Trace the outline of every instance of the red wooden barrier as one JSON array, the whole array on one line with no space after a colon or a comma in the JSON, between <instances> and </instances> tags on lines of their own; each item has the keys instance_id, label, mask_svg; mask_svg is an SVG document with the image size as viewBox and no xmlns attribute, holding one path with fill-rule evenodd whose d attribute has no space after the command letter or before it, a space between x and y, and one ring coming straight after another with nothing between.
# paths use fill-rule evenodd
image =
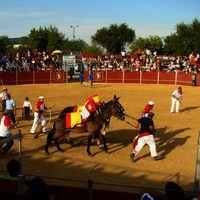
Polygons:
<instances>
[{"instance_id":1,"label":"red wooden barrier","mask_svg":"<svg viewBox=\"0 0 200 200\"><path fill-rule=\"evenodd\" d=\"M150 72L126 71L116 71L106 70L108 71L100 70L96 70L92 72L94 75L94 82L111 83L131 83L160 84L164 84L187 85L192 85L192 73L187 73L178 72L180 73L172 72L154 71ZM63 83L67 82L67 73L63 71L41 71L37 72L33 71L24 71L20 72L16 71L17 72L0 72L0 78L1 84L10 85L24 84L47 83L51 84L52 83ZM200 74L196 74L198 87L200 84ZM88 71L84 72L85 81L88 81Z\"/></svg>"},{"instance_id":2,"label":"red wooden barrier","mask_svg":"<svg viewBox=\"0 0 200 200\"><path fill-rule=\"evenodd\" d=\"M131 83L160 84L165 84L186 85L192 85L192 73L187 73L178 72L180 73L172 72L163 72L157 71L147 72L143 72L133 71L135 72L127 71L112 71L106 70L108 71L99 70L95 70L91 72L94 74L94 82L116 83ZM197 81L197 86L199 86L200 84L200 75L198 74L196 75ZM88 81L88 71L85 71L84 75L85 79L85 81Z\"/></svg>"},{"instance_id":3,"label":"red wooden barrier","mask_svg":"<svg viewBox=\"0 0 200 200\"><path fill-rule=\"evenodd\" d=\"M26 71L18 72L20 71L16 71L12 72L0 72L0 78L4 85L9 85L26 84L45 83L65 83L67 80L67 76L66 72L62 71L37 71L39 72L31 71Z\"/></svg>"}]
</instances>

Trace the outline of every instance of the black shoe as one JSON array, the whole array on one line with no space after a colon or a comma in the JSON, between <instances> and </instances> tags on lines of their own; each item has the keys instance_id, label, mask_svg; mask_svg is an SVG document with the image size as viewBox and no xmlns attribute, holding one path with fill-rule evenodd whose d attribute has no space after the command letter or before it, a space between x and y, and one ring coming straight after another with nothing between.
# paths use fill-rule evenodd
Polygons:
<instances>
[{"instance_id":1,"label":"black shoe","mask_svg":"<svg viewBox=\"0 0 200 200\"><path fill-rule=\"evenodd\" d=\"M135 154L133 153L131 153L130 156L131 161L134 162L134 160Z\"/></svg>"},{"instance_id":2,"label":"black shoe","mask_svg":"<svg viewBox=\"0 0 200 200\"><path fill-rule=\"evenodd\" d=\"M159 156L156 156L152 158L156 161L161 159L163 157Z\"/></svg>"}]
</instances>

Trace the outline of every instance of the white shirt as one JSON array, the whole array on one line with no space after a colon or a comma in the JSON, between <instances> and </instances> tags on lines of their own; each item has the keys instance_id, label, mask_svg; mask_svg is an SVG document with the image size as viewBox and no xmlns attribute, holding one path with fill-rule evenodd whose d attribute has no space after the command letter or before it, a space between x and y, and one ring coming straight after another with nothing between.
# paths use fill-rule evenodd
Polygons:
<instances>
[{"instance_id":1,"label":"white shirt","mask_svg":"<svg viewBox=\"0 0 200 200\"><path fill-rule=\"evenodd\" d=\"M175 97L176 99L180 99L181 96L182 98L183 94L181 94L177 91L179 90L177 89L173 91L175 92L172 93L172 97Z\"/></svg>"},{"instance_id":2,"label":"white shirt","mask_svg":"<svg viewBox=\"0 0 200 200\"><path fill-rule=\"evenodd\" d=\"M7 117L3 116L1 119L0 124L0 137L9 137L10 135L10 128L7 128L9 127L5 125L5 118Z\"/></svg>"},{"instance_id":3,"label":"white shirt","mask_svg":"<svg viewBox=\"0 0 200 200\"><path fill-rule=\"evenodd\" d=\"M7 93L3 92L1 93L0 94L0 99L2 100L6 100L6 94Z\"/></svg>"},{"instance_id":4,"label":"white shirt","mask_svg":"<svg viewBox=\"0 0 200 200\"><path fill-rule=\"evenodd\" d=\"M31 101L27 101L25 100L23 104L23 107L29 107L30 109L31 110L32 110L32 106L30 102Z\"/></svg>"}]
</instances>

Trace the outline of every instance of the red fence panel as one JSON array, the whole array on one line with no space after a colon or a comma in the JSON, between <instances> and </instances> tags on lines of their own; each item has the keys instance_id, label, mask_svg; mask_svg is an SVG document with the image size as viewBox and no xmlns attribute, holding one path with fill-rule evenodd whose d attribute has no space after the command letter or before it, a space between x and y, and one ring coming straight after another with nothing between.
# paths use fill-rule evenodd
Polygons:
<instances>
[{"instance_id":1,"label":"red fence panel","mask_svg":"<svg viewBox=\"0 0 200 200\"><path fill-rule=\"evenodd\" d=\"M153 84L157 84L158 74L157 72L142 72L141 79L141 83L146 83L147 84L148 83Z\"/></svg>"},{"instance_id":2,"label":"red fence panel","mask_svg":"<svg viewBox=\"0 0 200 200\"><path fill-rule=\"evenodd\" d=\"M192 73L187 74L185 73L178 73L177 76L177 84L182 85L191 85L192 83L192 78L191 80Z\"/></svg>"},{"instance_id":3,"label":"red fence panel","mask_svg":"<svg viewBox=\"0 0 200 200\"><path fill-rule=\"evenodd\" d=\"M123 72L121 71L113 71L107 70L106 73L107 77L106 78L106 82L109 83L122 83L123 81Z\"/></svg>"},{"instance_id":4,"label":"red fence panel","mask_svg":"<svg viewBox=\"0 0 200 200\"><path fill-rule=\"evenodd\" d=\"M187 85L192 85L192 73L174 72L152 71L153 72L133 71L116 71L106 70L108 71L100 70L93 70L94 78L94 82L111 83L142 83L149 84L147 83L154 84L164 84ZM8 72L4 72L0 71L0 80L2 85L26 84L45 83L63 83L67 82L68 76L66 72L62 71L26 71L18 72L20 71ZM85 81L88 81L88 71L84 71L84 77ZM197 82L198 87L200 84L200 74L197 74L196 76Z\"/></svg>"},{"instance_id":5,"label":"red fence panel","mask_svg":"<svg viewBox=\"0 0 200 200\"><path fill-rule=\"evenodd\" d=\"M159 84L176 84L175 80L176 76L177 75L173 72L165 72L161 71L160 73L159 71L159 76L158 81L159 79Z\"/></svg>"},{"instance_id":6,"label":"red fence panel","mask_svg":"<svg viewBox=\"0 0 200 200\"><path fill-rule=\"evenodd\" d=\"M124 73L124 83L140 83L140 77L141 73L139 72L134 72L134 73L130 71L128 71Z\"/></svg>"},{"instance_id":7,"label":"red fence panel","mask_svg":"<svg viewBox=\"0 0 200 200\"><path fill-rule=\"evenodd\" d=\"M0 72L0 76L1 84L9 85L20 84L27 84L44 83L65 83L67 80L67 76L66 72L62 71L24 71L18 72L20 71L16 71L12 72Z\"/></svg>"}]
</instances>

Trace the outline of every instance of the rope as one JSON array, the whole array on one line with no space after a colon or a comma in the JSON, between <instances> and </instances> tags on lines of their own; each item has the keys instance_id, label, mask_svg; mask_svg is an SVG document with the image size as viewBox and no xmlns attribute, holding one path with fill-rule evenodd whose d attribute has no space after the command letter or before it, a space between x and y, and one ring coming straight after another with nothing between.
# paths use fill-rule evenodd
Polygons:
<instances>
[{"instance_id":1,"label":"rope","mask_svg":"<svg viewBox=\"0 0 200 200\"><path fill-rule=\"evenodd\" d=\"M51 115L51 109L56 105L54 104L48 108L49 116L49 120L46 126L47 127L50 125L52 116Z\"/></svg>"},{"instance_id":2,"label":"rope","mask_svg":"<svg viewBox=\"0 0 200 200\"><path fill-rule=\"evenodd\" d=\"M129 122L125 120L124 120L126 123L135 128L138 128L135 126Z\"/></svg>"},{"instance_id":3,"label":"rope","mask_svg":"<svg viewBox=\"0 0 200 200\"><path fill-rule=\"evenodd\" d=\"M138 119L127 114L124 115L135 120L136 120Z\"/></svg>"}]
</instances>

